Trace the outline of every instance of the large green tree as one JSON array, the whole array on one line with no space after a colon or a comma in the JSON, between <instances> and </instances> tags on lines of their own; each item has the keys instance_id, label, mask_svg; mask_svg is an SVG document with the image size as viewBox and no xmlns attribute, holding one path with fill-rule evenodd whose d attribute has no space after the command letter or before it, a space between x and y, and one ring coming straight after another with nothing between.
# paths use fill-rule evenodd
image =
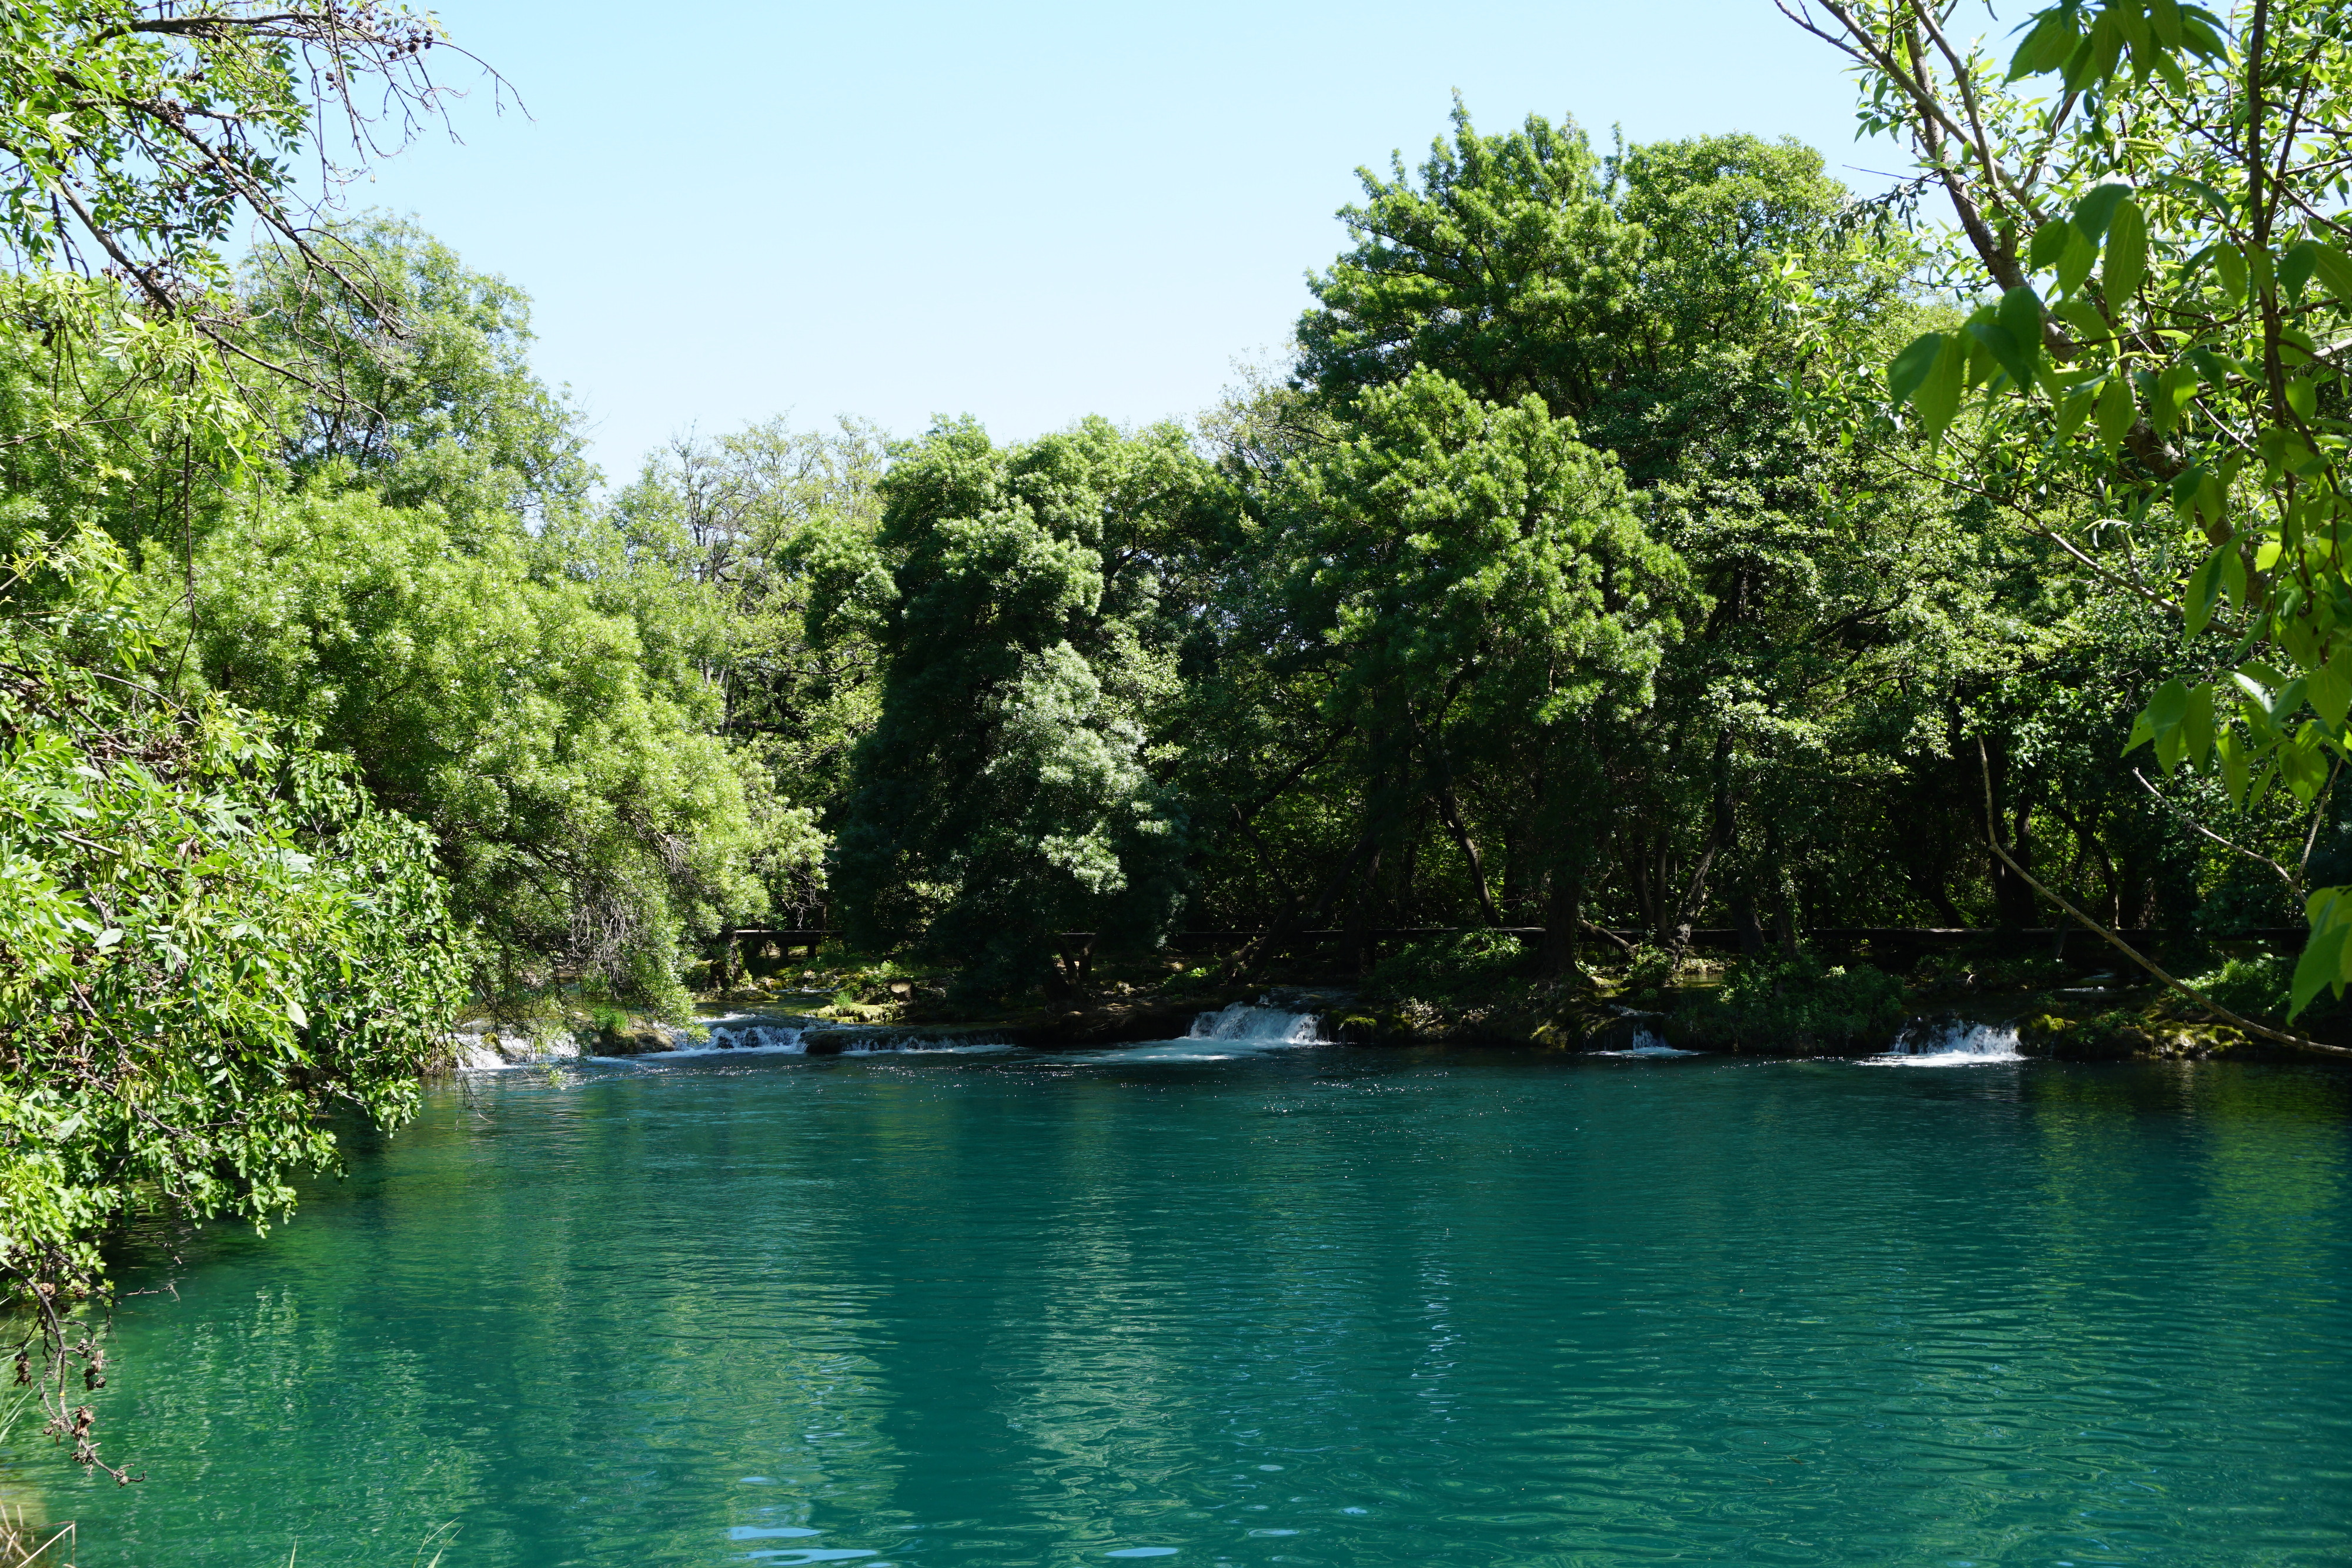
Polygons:
<instances>
[{"instance_id":1,"label":"large green tree","mask_svg":"<svg viewBox=\"0 0 2352 1568\"><path fill-rule=\"evenodd\" d=\"M1568 964L1576 949L1583 889L1610 829L1607 796L1594 785L1613 734L1648 706L1664 650L1678 636L1689 583L1682 564L1640 525L1614 461L1581 444L1573 421L1551 418L1537 396L1497 407L1427 367L1358 394L1327 440L1302 455L1263 495L1267 519L1245 570L1275 586L1294 679L1313 682L1317 729L1341 737L1364 775L1351 841L1303 915L1319 915L1359 877L1367 894L1410 847L1412 823L1435 816L1462 854L1478 910L1500 917L1460 793L1463 780L1515 771L1517 849L1556 895L1549 915L1555 964ZM1360 894L1353 903L1367 916L1378 901Z\"/></svg>"},{"instance_id":2,"label":"large green tree","mask_svg":"<svg viewBox=\"0 0 2352 1568\"><path fill-rule=\"evenodd\" d=\"M237 296L244 319L238 342L295 373L273 382L280 402L275 417L284 469L295 478L362 486L400 506L436 505L462 530L538 526L581 509L597 476L585 460L578 413L541 382L530 364L530 297L506 279L474 269L414 223L379 217L335 225L299 249L284 243L260 250L247 267ZM369 308L353 308L354 289Z\"/></svg>"},{"instance_id":3,"label":"large green tree","mask_svg":"<svg viewBox=\"0 0 2352 1568\"><path fill-rule=\"evenodd\" d=\"M833 873L845 928L864 943L914 942L971 965L977 983L1004 987L1050 977L1060 931L1100 931L1107 940L1148 944L1164 931L1178 907L1186 823L1150 739L1154 713L1172 697L1181 624L1169 612L1167 572L1214 517L1219 494L1211 471L1172 426L1128 434L1097 419L1021 446L999 447L970 422L942 426L899 455L882 485L883 518L868 549L837 538L826 559L820 626L866 625L884 658L880 719L857 747L850 793L839 815Z\"/></svg>"},{"instance_id":4,"label":"large green tree","mask_svg":"<svg viewBox=\"0 0 2352 1568\"><path fill-rule=\"evenodd\" d=\"M1858 440L1823 392L1918 323L1904 283L1917 253L1906 235L1851 201L1810 148L1735 135L1622 148L1599 156L1576 127L1532 117L1517 131L1482 135L1457 104L1454 128L1416 172L1364 173L1365 200L1342 214L1358 243L1313 283L1319 303L1301 319L1293 413L1272 444L1301 465L1360 418L1366 392L1435 372L1478 396L1572 421L1577 440L1615 456L1648 536L1671 551L1693 589L1691 612L1664 645L1651 701L1586 735L1571 776L1520 738L1454 752L1458 797L1435 815L1470 863L1501 862L1500 897L1470 887L1486 919L1561 925L1541 901L1564 892L1551 864L1563 795L1608 831L1585 835L1599 903L1675 944L1721 899L1757 947L1767 913L1787 932L1803 917L1801 883L1853 856L1852 814L1822 809L1861 784L1931 764L1947 741L1944 709L2014 664L2033 611L2034 579L1988 541L1981 516L1907 470L1885 436Z\"/></svg>"},{"instance_id":5,"label":"large green tree","mask_svg":"<svg viewBox=\"0 0 2352 1568\"><path fill-rule=\"evenodd\" d=\"M587 583L537 576L523 541L498 535L464 543L430 512L388 506L370 495L305 495L258 498L201 546L195 559L191 670L215 689L305 727L321 745L352 758L375 797L435 828L460 911L481 925L512 980L543 980L549 965L578 969L633 1000L678 1008L679 942L764 912L758 862L806 840L806 823L780 809L741 756L714 733L716 692L690 668L663 682L631 618L600 610Z\"/></svg>"},{"instance_id":6,"label":"large green tree","mask_svg":"<svg viewBox=\"0 0 2352 1568\"><path fill-rule=\"evenodd\" d=\"M0 285L0 1263L23 1317L53 1436L92 1462L91 1414L71 1382L100 1383L90 1298L106 1291L97 1236L135 1201L263 1219L288 1207L296 1173L333 1166L340 1107L397 1124L460 1000L470 959L425 829L373 803L341 758L309 748L271 716L173 688L185 643L159 628L136 578L137 557L173 547L187 590L196 538L227 506L228 476L266 464L277 366L255 350L232 297L226 243L252 222L300 252L316 212L300 195L303 153L320 151L320 110L344 110L359 159L434 106L423 53L436 36L429 21L372 4L295 10L231 1L202 10L129 0L33 0L0 9L0 225L16 262Z\"/></svg>"}]
</instances>

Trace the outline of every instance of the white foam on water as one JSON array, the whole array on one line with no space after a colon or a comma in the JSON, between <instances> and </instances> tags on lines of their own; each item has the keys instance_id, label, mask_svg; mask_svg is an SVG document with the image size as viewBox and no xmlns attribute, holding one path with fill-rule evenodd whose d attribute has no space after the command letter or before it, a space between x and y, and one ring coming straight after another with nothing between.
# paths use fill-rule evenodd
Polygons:
<instances>
[{"instance_id":1,"label":"white foam on water","mask_svg":"<svg viewBox=\"0 0 2352 1568\"><path fill-rule=\"evenodd\" d=\"M1054 1053L1051 1060L1057 1064L1120 1064L1142 1061L1210 1062L1242 1059L1274 1050L1332 1043L1319 1034L1319 1014L1295 1012L1261 1004L1235 1003L1217 1011L1205 1011L1197 1015L1187 1036L1181 1039L1109 1047L1080 1053Z\"/></svg>"},{"instance_id":2,"label":"white foam on water","mask_svg":"<svg viewBox=\"0 0 2352 1568\"><path fill-rule=\"evenodd\" d=\"M2018 1050L2019 1035L2015 1026L1948 1022L1916 1030L1906 1030L1887 1053L1862 1059L1863 1064L1913 1067L1948 1067L2012 1063L2027 1060Z\"/></svg>"},{"instance_id":3,"label":"white foam on water","mask_svg":"<svg viewBox=\"0 0 2352 1568\"><path fill-rule=\"evenodd\" d=\"M1250 1043L1254 1045L1306 1044L1328 1043L1319 1035L1319 1015L1236 1002L1217 1012L1202 1012L1196 1017L1187 1039Z\"/></svg>"},{"instance_id":4,"label":"white foam on water","mask_svg":"<svg viewBox=\"0 0 2352 1568\"><path fill-rule=\"evenodd\" d=\"M805 1054L803 1028L760 1022L719 1020L709 1024L704 1041L679 1040L673 1051L657 1054L658 1059L692 1058L726 1054Z\"/></svg>"},{"instance_id":5,"label":"white foam on water","mask_svg":"<svg viewBox=\"0 0 2352 1568\"><path fill-rule=\"evenodd\" d=\"M1608 1057L1653 1059L1686 1057L1701 1053L1672 1047L1664 1038L1647 1028L1639 1028L1635 1032L1633 1045L1621 1050L1597 1051L1591 1054Z\"/></svg>"},{"instance_id":6,"label":"white foam on water","mask_svg":"<svg viewBox=\"0 0 2352 1568\"><path fill-rule=\"evenodd\" d=\"M457 1071L467 1072L504 1070L513 1065L498 1050L478 1036L459 1036L455 1039L454 1063Z\"/></svg>"},{"instance_id":7,"label":"white foam on water","mask_svg":"<svg viewBox=\"0 0 2352 1568\"><path fill-rule=\"evenodd\" d=\"M505 1035L488 1032L457 1034L450 1038L454 1068L459 1072L484 1072L545 1065L557 1061L575 1061L588 1059L588 1053L569 1035L552 1032L538 1036Z\"/></svg>"}]
</instances>

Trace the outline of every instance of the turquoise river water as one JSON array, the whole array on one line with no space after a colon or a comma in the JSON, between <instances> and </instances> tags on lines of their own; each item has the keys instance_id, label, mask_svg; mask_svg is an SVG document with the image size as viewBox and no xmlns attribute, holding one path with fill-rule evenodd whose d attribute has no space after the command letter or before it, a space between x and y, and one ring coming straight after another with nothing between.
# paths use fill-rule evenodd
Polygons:
<instances>
[{"instance_id":1,"label":"turquoise river water","mask_svg":"<svg viewBox=\"0 0 2352 1568\"><path fill-rule=\"evenodd\" d=\"M134 1258L101 1416L110 1454L145 1474L133 1487L67 1476L19 1437L14 1472L77 1531L82 1568L315 1568L429 1563L450 1568L845 1563L864 1568L1311 1564L2345 1564L2352 1543L2352 1077L2322 1068L1593 1059L1200 1041L1124 1053L708 1057L476 1076L434 1092L419 1124L357 1149L351 1180L317 1186L295 1221L265 1239L222 1228Z\"/></svg>"}]
</instances>

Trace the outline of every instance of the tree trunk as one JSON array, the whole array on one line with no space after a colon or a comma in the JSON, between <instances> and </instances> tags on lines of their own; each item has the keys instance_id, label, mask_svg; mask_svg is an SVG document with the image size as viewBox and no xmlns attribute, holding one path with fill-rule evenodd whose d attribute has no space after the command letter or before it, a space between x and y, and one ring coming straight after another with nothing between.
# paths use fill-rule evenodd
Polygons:
<instances>
[{"instance_id":1,"label":"tree trunk","mask_svg":"<svg viewBox=\"0 0 2352 1568\"><path fill-rule=\"evenodd\" d=\"M1505 923L1489 892L1479 852L1464 821L1455 795L1449 779L1438 799L1442 817L1465 856L1485 923L1490 927L1500 926Z\"/></svg>"},{"instance_id":2,"label":"tree trunk","mask_svg":"<svg viewBox=\"0 0 2352 1568\"><path fill-rule=\"evenodd\" d=\"M1706 844L1675 914L1675 925L1666 940L1673 968L1677 969L1689 950L1695 919L1704 904L1709 873L1717 856L1731 847L1736 832L1735 803L1730 788L1729 767L1730 737L1727 730L1718 735L1715 760L1717 789Z\"/></svg>"},{"instance_id":3,"label":"tree trunk","mask_svg":"<svg viewBox=\"0 0 2352 1568\"><path fill-rule=\"evenodd\" d=\"M1562 862L1552 869L1540 960L1546 977L1557 979L1581 971L1582 899L1584 877L1581 866Z\"/></svg>"},{"instance_id":4,"label":"tree trunk","mask_svg":"<svg viewBox=\"0 0 2352 1568\"><path fill-rule=\"evenodd\" d=\"M1753 894L1744 885L1731 896L1731 909L1743 958L1761 959L1767 952L1767 942L1759 916Z\"/></svg>"},{"instance_id":5,"label":"tree trunk","mask_svg":"<svg viewBox=\"0 0 2352 1568\"><path fill-rule=\"evenodd\" d=\"M1998 841L2007 837L2006 849L2018 862L2031 869L2030 845L2026 840L2031 807L2021 799L2009 802L2011 770L2006 744L1998 740L1989 747L1993 803L1991 818L1983 822L1989 836ZM1990 868L1997 924L2006 929L2031 925L2035 913L2035 896L2024 881L1996 856ZM2011 817L2014 826L2010 835L2002 833L2002 817Z\"/></svg>"}]
</instances>

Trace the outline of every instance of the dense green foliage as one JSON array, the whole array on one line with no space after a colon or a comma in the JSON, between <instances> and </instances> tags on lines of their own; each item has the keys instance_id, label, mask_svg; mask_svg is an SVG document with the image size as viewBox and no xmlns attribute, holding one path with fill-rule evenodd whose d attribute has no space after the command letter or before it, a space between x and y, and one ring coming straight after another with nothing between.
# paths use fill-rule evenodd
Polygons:
<instances>
[{"instance_id":1,"label":"dense green foliage","mask_svg":"<svg viewBox=\"0 0 2352 1568\"><path fill-rule=\"evenodd\" d=\"M708 936L727 917L762 904L751 863L761 846L751 806L764 792L710 726L716 703L700 679L664 682L628 615L599 611L587 586L562 576L536 580L522 540L498 535L462 550L434 514L387 506L371 495L257 497L204 542L195 557L190 666L209 685L307 728L320 744L352 759L375 799L434 828L454 902L509 967L528 968L530 954L559 955L625 995L657 1002L674 995L680 934Z\"/></svg>"},{"instance_id":2,"label":"dense green foliage","mask_svg":"<svg viewBox=\"0 0 2352 1568\"><path fill-rule=\"evenodd\" d=\"M2341 534L2351 507L2341 344L2352 308L2352 264L2343 166L2352 65L2339 6L2257 0L2224 16L2167 0L2058 5L2033 16L2005 61L1943 37L1944 13L1914 0L1824 6L1815 29L1857 61L1866 87L1866 117L1907 136L1961 222L1944 259L1953 283L1982 301L1954 329L1918 336L1890 362L1887 390L1915 415L1946 479L2013 513L2019 528L2053 541L2110 595L2140 601L2185 640L2142 696L2132 736L2170 776L2186 765L2210 771L2186 806L2226 828L2248 863L2276 873L2284 898L2306 907L2314 929L2293 983L2296 1008L2352 978L2352 889L2307 886L2309 844L2345 758L2352 665L2343 632L2352 612ZM2273 784L2289 803L2265 809Z\"/></svg>"},{"instance_id":3,"label":"dense green foliage","mask_svg":"<svg viewBox=\"0 0 2352 1568\"><path fill-rule=\"evenodd\" d=\"M219 703L173 697L144 684L165 653L139 612L112 542L92 531L56 543L28 527L20 507L10 525L0 676L0 1265L36 1304L55 1351L68 1348L60 1310L100 1281L95 1231L142 1193L199 1216L232 1211L260 1221L291 1206L290 1174L337 1163L328 1113L342 1105L394 1124L413 1109L417 1082L463 994L470 959L426 835L413 822L373 805L341 758L268 738L273 724ZM51 1429L90 1458L86 1412L68 1412L59 1364Z\"/></svg>"},{"instance_id":4,"label":"dense green foliage","mask_svg":"<svg viewBox=\"0 0 2352 1568\"><path fill-rule=\"evenodd\" d=\"M919 936L977 964L982 984L1022 983L1041 972L1059 931L1098 928L1115 939L1150 941L1175 914L1185 821L1147 753L1149 727L1174 694L1180 622L1160 579L1213 520L1212 473L1173 427L1127 436L1097 420L1020 448L1000 450L973 424L945 426L903 454L882 484L883 514L866 558L837 554L828 564L826 614L846 619L854 597L882 656L880 719L860 744L835 852L845 925L853 940L887 946Z\"/></svg>"}]
</instances>

